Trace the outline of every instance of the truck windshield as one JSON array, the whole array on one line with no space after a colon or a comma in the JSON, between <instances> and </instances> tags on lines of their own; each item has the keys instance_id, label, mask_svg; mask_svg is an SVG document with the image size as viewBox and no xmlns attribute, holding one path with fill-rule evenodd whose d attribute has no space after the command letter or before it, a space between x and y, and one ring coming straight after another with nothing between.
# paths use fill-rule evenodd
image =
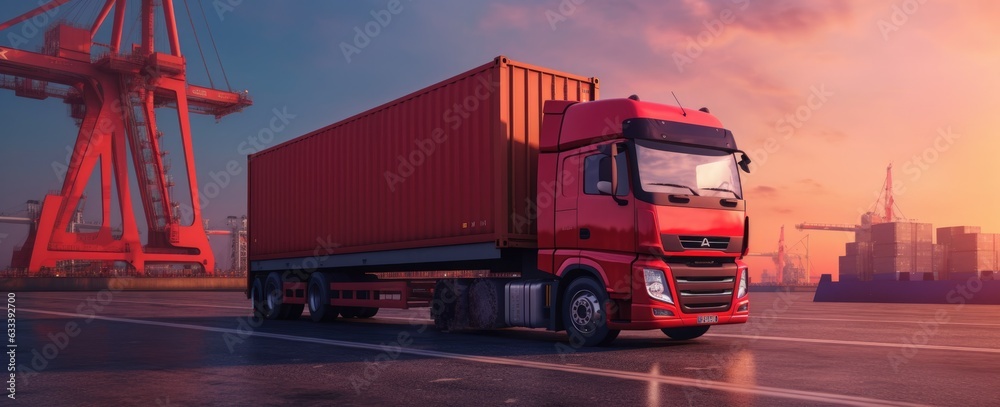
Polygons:
<instances>
[{"instance_id":1,"label":"truck windshield","mask_svg":"<svg viewBox=\"0 0 1000 407\"><path fill-rule=\"evenodd\" d=\"M743 199L736 162L732 154L718 150L706 148L683 146L650 141L637 140L636 147L639 182L643 191L654 193L665 193L683 195L692 195Z\"/></svg>"}]
</instances>

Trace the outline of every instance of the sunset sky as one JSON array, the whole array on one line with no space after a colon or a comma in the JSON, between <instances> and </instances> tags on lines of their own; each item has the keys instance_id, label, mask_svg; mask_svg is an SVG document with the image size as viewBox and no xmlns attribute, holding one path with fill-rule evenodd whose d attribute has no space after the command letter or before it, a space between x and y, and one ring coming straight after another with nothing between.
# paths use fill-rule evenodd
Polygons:
<instances>
[{"instance_id":1,"label":"sunset sky","mask_svg":"<svg viewBox=\"0 0 1000 407\"><path fill-rule=\"evenodd\" d=\"M986 232L1000 232L1000 217L994 212L1000 197L994 167L1000 147L994 110L1000 101L1000 3L988 1L678 1L660 2L591 0L479 2L404 2L371 40L346 57L343 44L355 45L355 34L387 7L388 2L243 2L229 10L203 1L232 88L249 90L255 105L216 124L212 117L194 117L193 124L199 181L206 184L232 160L244 163L246 142L270 121L276 109L294 116L267 146L287 140L484 63L501 54L520 61L601 79L601 98L625 97L634 93L646 100L673 104L672 90L687 108L709 107L755 161L754 172L743 177L752 225L752 252L774 251L783 224L789 246L806 236L793 226L801 222L853 224L875 202L889 163L895 167L896 201L904 216L938 226L981 225ZM22 99L0 90L0 212L15 210L61 185L52 165L64 162L76 131L62 101ZM204 209L214 228L223 228L226 216L246 214L246 171L242 171ZM812 231L808 242L814 273L835 273L848 233ZM193 83L208 84L185 17L179 23ZM9 264L11 249L24 241L25 226L0 224L0 268ZM755 276L765 268L774 270L769 259L751 259ZM227 241L217 241L217 255L224 267L228 263ZM0 20L11 18L32 5L0 10ZM222 80L217 65L210 65L217 87ZM64 6L61 16L87 15ZM194 13L200 36L205 36L200 14ZM0 40L1 47L11 46L7 31ZM794 249L804 255L804 243Z\"/></svg>"}]
</instances>

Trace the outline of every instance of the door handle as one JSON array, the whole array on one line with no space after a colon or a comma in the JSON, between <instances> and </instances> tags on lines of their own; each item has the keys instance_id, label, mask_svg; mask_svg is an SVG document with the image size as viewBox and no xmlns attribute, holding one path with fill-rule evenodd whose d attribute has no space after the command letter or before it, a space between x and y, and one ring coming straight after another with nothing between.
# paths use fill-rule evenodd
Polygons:
<instances>
[{"instance_id":1,"label":"door handle","mask_svg":"<svg viewBox=\"0 0 1000 407\"><path fill-rule=\"evenodd\" d=\"M580 239L589 239L591 235L589 228L581 228L579 231L579 235Z\"/></svg>"}]
</instances>

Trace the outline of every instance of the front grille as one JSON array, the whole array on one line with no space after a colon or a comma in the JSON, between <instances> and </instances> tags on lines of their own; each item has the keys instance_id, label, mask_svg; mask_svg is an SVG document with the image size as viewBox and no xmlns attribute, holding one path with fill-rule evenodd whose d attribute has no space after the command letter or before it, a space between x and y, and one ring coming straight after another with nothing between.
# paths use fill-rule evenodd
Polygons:
<instances>
[{"instance_id":1,"label":"front grille","mask_svg":"<svg viewBox=\"0 0 1000 407\"><path fill-rule=\"evenodd\" d=\"M733 294L736 287L737 264L733 263L705 261L689 261L684 263L669 263L678 298L678 304L684 313L702 313L727 311L731 306Z\"/></svg>"},{"instance_id":2,"label":"front grille","mask_svg":"<svg viewBox=\"0 0 1000 407\"><path fill-rule=\"evenodd\" d=\"M679 236L682 247L686 249L719 250L725 250L728 248L730 241L730 237L691 236Z\"/></svg>"}]
</instances>

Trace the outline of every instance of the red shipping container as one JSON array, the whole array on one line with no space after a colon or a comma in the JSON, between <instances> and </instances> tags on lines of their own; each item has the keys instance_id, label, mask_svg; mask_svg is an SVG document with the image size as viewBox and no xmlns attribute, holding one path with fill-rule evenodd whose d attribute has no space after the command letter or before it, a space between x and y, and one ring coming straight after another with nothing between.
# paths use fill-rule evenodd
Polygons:
<instances>
[{"instance_id":1,"label":"red shipping container","mask_svg":"<svg viewBox=\"0 0 1000 407\"><path fill-rule=\"evenodd\" d=\"M491 242L500 247L535 247L535 207L536 193L538 142L543 103L547 100L592 101L598 98L598 80L516 62L501 56L486 64L413 93L250 156L248 201L250 261L309 256L321 246L335 246L334 254Z\"/></svg>"}]
</instances>

